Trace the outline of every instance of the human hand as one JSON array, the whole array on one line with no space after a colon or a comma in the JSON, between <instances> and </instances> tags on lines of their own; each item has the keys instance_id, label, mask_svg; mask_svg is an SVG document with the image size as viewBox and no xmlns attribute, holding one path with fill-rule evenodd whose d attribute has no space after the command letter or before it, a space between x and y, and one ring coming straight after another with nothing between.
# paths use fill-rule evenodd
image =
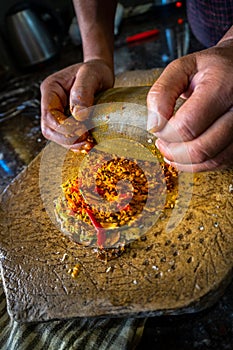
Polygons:
<instances>
[{"instance_id":1,"label":"human hand","mask_svg":"<svg viewBox=\"0 0 233 350\"><path fill-rule=\"evenodd\" d=\"M157 137L156 145L164 156L166 161L182 171L195 172L229 167L233 165L233 40L228 39L211 48L185 56L170 63L165 69L162 74L149 91L147 102L149 111L148 122L148 129L155 133ZM180 96L187 99L177 112L173 115L176 100Z\"/></svg>"},{"instance_id":2,"label":"human hand","mask_svg":"<svg viewBox=\"0 0 233 350\"><path fill-rule=\"evenodd\" d=\"M104 90L113 86L114 80L114 74L112 70L104 61L99 59L72 65L47 77L41 84L41 127L43 135L48 139L74 151L87 150L91 149L91 144L88 140L88 131L85 125L84 121L88 116L84 109L92 105L94 101L94 97L97 92ZM69 106L71 114L69 118L65 115L66 107Z\"/></svg>"}]
</instances>

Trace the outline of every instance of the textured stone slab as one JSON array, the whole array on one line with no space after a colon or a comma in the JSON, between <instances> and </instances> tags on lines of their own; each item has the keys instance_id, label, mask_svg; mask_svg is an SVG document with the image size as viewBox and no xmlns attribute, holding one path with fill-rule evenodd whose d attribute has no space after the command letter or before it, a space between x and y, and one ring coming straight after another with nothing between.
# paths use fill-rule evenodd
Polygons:
<instances>
[{"instance_id":1,"label":"textured stone slab","mask_svg":"<svg viewBox=\"0 0 233 350\"><path fill-rule=\"evenodd\" d=\"M233 171L197 173L194 177L184 173L180 179L179 206L172 211L167 211L163 218L156 222L144 239L133 243L128 251L120 257L107 263L97 259L91 248L78 246L61 233L45 209L45 200L52 201L56 196L57 180L53 170L59 160L56 152L52 152L48 165L47 173L51 186L42 200L40 191L41 161L44 157L43 152L18 176L2 195L0 215L0 247L1 265L9 312L12 318L19 321L37 321L85 316L103 316L107 317L130 316L145 316L165 314L175 314L197 311L213 304L222 293L232 277L233 257L233 191ZM113 89L101 97L100 102L126 101L146 104L145 100L148 89L144 87ZM74 279L68 271L78 265L78 276ZM48 147L58 148L51 143ZM175 216L181 213L180 220Z\"/></svg>"}]
</instances>

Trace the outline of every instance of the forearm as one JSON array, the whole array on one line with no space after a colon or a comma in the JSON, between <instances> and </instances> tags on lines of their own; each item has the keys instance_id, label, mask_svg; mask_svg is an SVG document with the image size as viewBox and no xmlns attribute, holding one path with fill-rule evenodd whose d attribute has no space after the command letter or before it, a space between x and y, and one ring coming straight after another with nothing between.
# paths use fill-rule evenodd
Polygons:
<instances>
[{"instance_id":1,"label":"forearm","mask_svg":"<svg viewBox=\"0 0 233 350\"><path fill-rule=\"evenodd\" d=\"M114 40L114 20L117 1L115 0L73 0L74 5L81 34L82 39L84 62L96 59L103 59L113 70L113 62Z\"/></svg>"}]
</instances>

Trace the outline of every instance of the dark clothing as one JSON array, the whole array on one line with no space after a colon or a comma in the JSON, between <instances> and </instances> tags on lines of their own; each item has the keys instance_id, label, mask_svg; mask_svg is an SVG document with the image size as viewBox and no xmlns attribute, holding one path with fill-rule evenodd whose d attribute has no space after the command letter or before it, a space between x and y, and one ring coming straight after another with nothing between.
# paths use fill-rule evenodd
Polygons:
<instances>
[{"instance_id":1,"label":"dark clothing","mask_svg":"<svg viewBox=\"0 0 233 350\"><path fill-rule=\"evenodd\" d=\"M193 33L196 37L204 46L208 47L216 44L230 27L233 25L233 0L197 0L199 1L191 0L186 0L188 21L189 21L191 28Z\"/></svg>"}]
</instances>

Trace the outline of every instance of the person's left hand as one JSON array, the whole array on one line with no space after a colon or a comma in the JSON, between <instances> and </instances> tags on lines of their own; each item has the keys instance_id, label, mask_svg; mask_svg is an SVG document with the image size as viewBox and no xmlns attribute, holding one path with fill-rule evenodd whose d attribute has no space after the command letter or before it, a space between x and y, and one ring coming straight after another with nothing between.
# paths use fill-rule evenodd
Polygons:
<instances>
[{"instance_id":1,"label":"person's left hand","mask_svg":"<svg viewBox=\"0 0 233 350\"><path fill-rule=\"evenodd\" d=\"M168 163L183 171L195 172L229 167L233 165L233 40L226 40L218 45L208 49L188 55L174 61L167 66L160 77L151 88L147 98L149 112L148 121L148 129L155 133L158 138L156 144ZM176 99L181 96L188 99L173 116Z\"/></svg>"}]
</instances>

